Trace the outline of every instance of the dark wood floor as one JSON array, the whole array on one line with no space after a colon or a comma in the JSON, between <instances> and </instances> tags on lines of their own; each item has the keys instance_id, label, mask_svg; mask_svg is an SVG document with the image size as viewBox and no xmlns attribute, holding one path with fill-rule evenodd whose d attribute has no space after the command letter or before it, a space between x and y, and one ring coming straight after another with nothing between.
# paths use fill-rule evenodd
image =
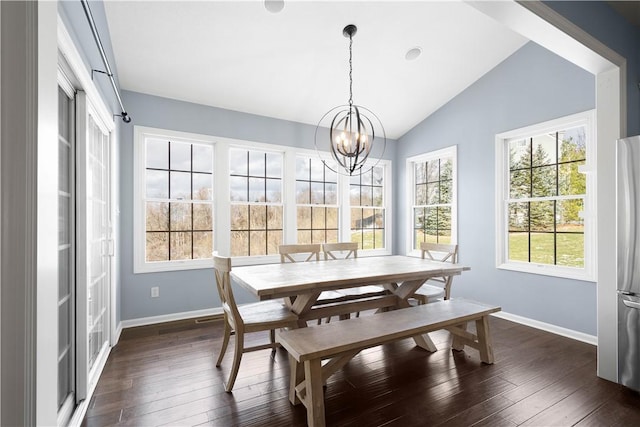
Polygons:
<instances>
[{"instance_id":1,"label":"dark wood floor","mask_svg":"<svg viewBox=\"0 0 640 427\"><path fill-rule=\"evenodd\" d=\"M440 350L432 354L416 348L412 339L363 351L342 370L328 380L325 397L327 426L510 426L523 425L546 426L640 426L640 395L596 376L596 350L593 346L499 319L491 319L496 364L481 365L477 351L451 352L448 332L430 334ZM214 366L222 335L222 321L196 323L191 320L124 330L118 345L113 349L88 409L83 426L129 425L134 426L170 425L257 426L306 426L305 407L290 405L287 397L288 375L288 358L285 350L280 349L274 354L267 350L245 354L232 395L224 392L223 386L232 358L231 345L220 370ZM266 340L266 334L255 340Z\"/></svg>"}]
</instances>

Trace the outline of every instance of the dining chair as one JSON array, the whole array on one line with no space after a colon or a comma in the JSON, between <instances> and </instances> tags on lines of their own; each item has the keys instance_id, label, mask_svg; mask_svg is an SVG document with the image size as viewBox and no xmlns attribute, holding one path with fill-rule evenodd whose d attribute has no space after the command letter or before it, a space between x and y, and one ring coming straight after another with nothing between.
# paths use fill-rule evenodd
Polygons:
<instances>
[{"instance_id":1,"label":"dining chair","mask_svg":"<svg viewBox=\"0 0 640 427\"><path fill-rule=\"evenodd\" d=\"M322 248L322 244L288 244L278 246L281 259L281 263L294 262L298 262L319 261ZM329 304L339 302L344 300L344 296L342 293L335 291L323 291L316 301L315 305ZM318 319L318 324L321 324L321 319ZM330 318L326 320L329 322Z\"/></svg>"},{"instance_id":2,"label":"dining chair","mask_svg":"<svg viewBox=\"0 0 640 427\"><path fill-rule=\"evenodd\" d=\"M297 262L301 261L305 262L310 261L320 261L321 244L286 244L279 246L279 252L281 260L281 263L292 262ZM301 257L294 256L300 254L304 255Z\"/></svg>"},{"instance_id":3,"label":"dining chair","mask_svg":"<svg viewBox=\"0 0 640 427\"><path fill-rule=\"evenodd\" d=\"M279 344L275 341L275 329L284 328L296 328L298 324L296 315L278 301L265 301L237 306L235 300L230 279L231 263L231 258L214 255L214 269L217 288L223 308L225 325L223 343L215 366L220 368L232 331L235 335L235 348L232 368L225 388L226 392L231 392L237 376L243 353L270 348L274 351ZM248 347L244 346L244 334L269 330L270 343Z\"/></svg>"},{"instance_id":4,"label":"dining chair","mask_svg":"<svg viewBox=\"0 0 640 427\"><path fill-rule=\"evenodd\" d=\"M338 243L326 243L322 245L325 260L332 260L354 258L358 258L358 250L359 244L356 242L342 242ZM345 296L345 300L350 300L385 295L386 291L381 286L375 285L367 285L357 287L340 289L337 292ZM359 317L360 312L356 312L356 317ZM342 317L348 318L348 315Z\"/></svg>"},{"instance_id":5,"label":"dining chair","mask_svg":"<svg viewBox=\"0 0 640 427\"><path fill-rule=\"evenodd\" d=\"M417 290L413 297L420 304L426 304L440 298L447 300L450 296L453 276L444 276L442 277L435 277L428 280ZM422 242L420 246L422 259L426 259L444 262L457 263L458 251L458 244L441 244Z\"/></svg>"}]
</instances>

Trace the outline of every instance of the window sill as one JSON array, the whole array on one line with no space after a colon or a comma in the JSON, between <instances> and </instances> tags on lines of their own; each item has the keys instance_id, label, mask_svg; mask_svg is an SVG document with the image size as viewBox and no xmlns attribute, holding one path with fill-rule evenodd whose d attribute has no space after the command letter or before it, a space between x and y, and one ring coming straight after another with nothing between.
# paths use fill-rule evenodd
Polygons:
<instances>
[{"instance_id":1,"label":"window sill","mask_svg":"<svg viewBox=\"0 0 640 427\"><path fill-rule=\"evenodd\" d=\"M496 269L514 271L525 273L535 274L582 281L595 282L595 275L586 271L585 269L581 269L568 267L561 267L542 264L510 262L497 265Z\"/></svg>"},{"instance_id":2,"label":"window sill","mask_svg":"<svg viewBox=\"0 0 640 427\"><path fill-rule=\"evenodd\" d=\"M199 260L187 260L181 261L159 262L151 262L137 263L134 267L134 274L138 274L162 272L180 271L187 270L204 269L213 268L213 259L201 259Z\"/></svg>"}]
</instances>

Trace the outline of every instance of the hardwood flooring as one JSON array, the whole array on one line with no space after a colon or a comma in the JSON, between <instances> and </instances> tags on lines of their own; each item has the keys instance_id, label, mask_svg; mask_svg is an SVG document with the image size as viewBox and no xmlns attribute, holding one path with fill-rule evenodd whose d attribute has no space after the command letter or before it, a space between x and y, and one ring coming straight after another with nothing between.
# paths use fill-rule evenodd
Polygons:
<instances>
[{"instance_id":1,"label":"hardwood flooring","mask_svg":"<svg viewBox=\"0 0 640 427\"><path fill-rule=\"evenodd\" d=\"M491 327L496 361L495 365L482 365L477 351L451 352L449 333L442 331L430 335L440 350L432 354L416 348L411 339L367 350L358 355L344 368L329 379L325 393L327 426L518 426L640 426L640 396L635 392L596 376L596 347L497 318L491 318ZM225 393L223 385L231 364L233 347L231 342L221 368L213 366L221 343L223 327L219 320L200 323L190 320L124 330L117 346L113 349L82 424L86 427L118 425L127 426L306 426L306 412L303 406L292 406L288 400L288 358L285 349L258 351L244 355L233 393ZM267 334L259 335L250 342L267 341Z\"/></svg>"}]
</instances>

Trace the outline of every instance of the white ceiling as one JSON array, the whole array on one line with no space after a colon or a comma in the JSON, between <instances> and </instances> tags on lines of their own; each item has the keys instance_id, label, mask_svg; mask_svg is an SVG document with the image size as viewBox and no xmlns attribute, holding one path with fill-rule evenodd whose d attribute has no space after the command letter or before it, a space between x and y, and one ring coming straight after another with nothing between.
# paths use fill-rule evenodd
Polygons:
<instances>
[{"instance_id":1,"label":"white ceiling","mask_svg":"<svg viewBox=\"0 0 640 427\"><path fill-rule=\"evenodd\" d=\"M353 102L364 106L376 113L384 125L388 137L397 139L522 46L527 40L462 2L406 1L296 1L288 0L280 14L268 12L261 1L106 1L105 7L116 63L117 76L122 89L315 125L326 111L348 101L348 39L341 34L345 24L355 24L359 28L353 40ZM424 51L416 61L405 61L405 52L418 45Z\"/></svg>"}]
</instances>

